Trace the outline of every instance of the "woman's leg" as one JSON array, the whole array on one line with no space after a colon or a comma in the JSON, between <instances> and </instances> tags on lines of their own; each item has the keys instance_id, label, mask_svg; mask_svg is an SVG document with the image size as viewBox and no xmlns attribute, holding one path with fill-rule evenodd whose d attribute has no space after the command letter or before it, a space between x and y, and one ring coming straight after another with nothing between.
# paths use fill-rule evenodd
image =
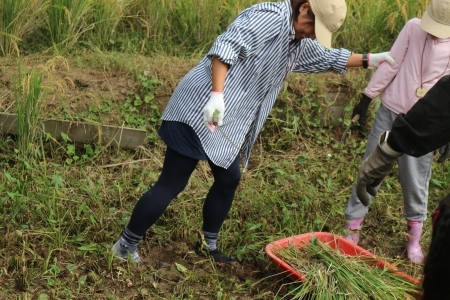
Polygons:
<instances>
[{"instance_id":1,"label":"woman's leg","mask_svg":"<svg viewBox=\"0 0 450 300\"><path fill-rule=\"evenodd\" d=\"M238 156L230 166L228 169L221 168L215 165L210 161L209 162L214 178L214 182L207 195L203 208L203 230L211 232L216 232L218 233L231 207L237 187L240 181L241 175L239 165L240 160Z\"/></svg>"},{"instance_id":2,"label":"woman's leg","mask_svg":"<svg viewBox=\"0 0 450 300\"><path fill-rule=\"evenodd\" d=\"M362 228L362 225L364 218L368 211L368 207L362 204L356 194L355 182L353 186L351 195L348 201L347 207L345 211L345 216L347 221L344 227L348 233L345 236L346 239L356 244L359 244L359 232ZM363 160L367 158L376 148L378 144L380 134L387 130L389 130L396 115L381 104L378 111L374 122L370 131Z\"/></svg>"},{"instance_id":3,"label":"woman's leg","mask_svg":"<svg viewBox=\"0 0 450 300\"><path fill-rule=\"evenodd\" d=\"M364 155L362 160L366 159L376 148L378 144L381 133L385 132L385 131L390 129L395 118L397 116L383 105L381 104L376 115L376 117L370 131ZM348 203L345 214L346 214L346 219L350 220L364 217L368 210L368 207L364 206L360 201L356 194L355 182L353 186L352 192L350 197ZM378 185L377 189L380 187Z\"/></svg>"},{"instance_id":4,"label":"woman's leg","mask_svg":"<svg viewBox=\"0 0 450 300\"><path fill-rule=\"evenodd\" d=\"M429 181L431 177L431 168L433 161L433 153L430 153L417 158L405 155L398 158L398 165L400 181L402 188L404 203L404 216L407 221L407 227L409 235L407 246L407 254L412 263L418 263L422 262L424 255L420 245L423 223L425 221L427 214L428 193Z\"/></svg>"},{"instance_id":5,"label":"woman's leg","mask_svg":"<svg viewBox=\"0 0 450 300\"><path fill-rule=\"evenodd\" d=\"M429 153L425 155L417 158L412 156L404 155L398 158L399 179L401 184L404 201L404 210L403 215L407 220L412 221L425 222L427 215L428 189L432 171L431 170L433 159L433 153Z\"/></svg>"},{"instance_id":6,"label":"woman's leg","mask_svg":"<svg viewBox=\"0 0 450 300\"><path fill-rule=\"evenodd\" d=\"M214 178L214 182L207 195L203 208L203 224L202 231L207 247L201 247L202 241L199 241L196 246L197 250L204 248L207 252L216 262L229 263L234 263L235 261L233 257L225 256L222 252L217 249L217 241L220 229L231 207L235 193L241 177L239 165L239 155L227 170L215 165L210 161L209 162Z\"/></svg>"},{"instance_id":7,"label":"woman's leg","mask_svg":"<svg viewBox=\"0 0 450 300\"><path fill-rule=\"evenodd\" d=\"M169 148L167 148L162 171L158 180L139 200L135 206L128 225L129 230L138 235L143 235L159 218L164 212L170 203L185 187L198 162L198 160L183 155Z\"/></svg>"},{"instance_id":8,"label":"woman's leg","mask_svg":"<svg viewBox=\"0 0 450 300\"><path fill-rule=\"evenodd\" d=\"M198 160L183 155L167 147L162 171L158 181L139 199L134 208L130 220L127 226L118 241L113 247L116 247L115 253L119 256L125 258L129 253L131 256L136 255L135 261L140 261L136 252L137 246L144 234L159 218L164 212L170 203L185 187L198 162Z\"/></svg>"}]
</instances>

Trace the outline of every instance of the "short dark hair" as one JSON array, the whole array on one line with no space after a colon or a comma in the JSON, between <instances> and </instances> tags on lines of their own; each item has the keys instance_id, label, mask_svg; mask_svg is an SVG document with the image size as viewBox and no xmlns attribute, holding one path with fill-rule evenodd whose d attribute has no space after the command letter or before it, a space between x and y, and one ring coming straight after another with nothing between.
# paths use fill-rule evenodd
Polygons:
<instances>
[{"instance_id":1,"label":"short dark hair","mask_svg":"<svg viewBox=\"0 0 450 300\"><path fill-rule=\"evenodd\" d=\"M292 14L294 20L298 18L300 7L304 4L309 2L309 0L291 0L291 5L293 13ZM309 16L310 16L313 21L315 18L314 14L310 8L309 10Z\"/></svg>"}]
</instances>

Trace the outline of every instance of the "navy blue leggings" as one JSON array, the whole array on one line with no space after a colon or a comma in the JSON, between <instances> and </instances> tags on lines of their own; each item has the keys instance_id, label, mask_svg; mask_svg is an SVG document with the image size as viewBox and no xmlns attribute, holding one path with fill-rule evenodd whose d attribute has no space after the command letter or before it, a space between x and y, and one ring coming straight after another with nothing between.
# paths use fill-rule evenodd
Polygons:
<instances>
[{"instance_id":1,"label":"navy blue leggings","mask_svg":"<svg viewBox=\"0 0 450 300\"><path fill-rule=\"evenodd\" d=\"M198 160L183 155L169 148L167 148L161 174L158 180L139 200L134 208L127 228L136 235L141 236L153 225L164 212L170 203L185 187L192 173L198 164ZM214 178L214 182L207 195L203 207L203 225L202 229L207 232L218 233L231 207L235 192L239 183L241 176L239 166L239 154L227 170L214 164L209 159L208 161Z\"/></svg>"}]
</instances>

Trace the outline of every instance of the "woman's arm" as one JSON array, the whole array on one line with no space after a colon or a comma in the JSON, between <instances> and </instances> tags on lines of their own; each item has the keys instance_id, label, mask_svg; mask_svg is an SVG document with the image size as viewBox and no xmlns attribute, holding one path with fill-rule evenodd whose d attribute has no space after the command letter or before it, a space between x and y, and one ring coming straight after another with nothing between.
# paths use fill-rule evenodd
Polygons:
<instances>
[{"instance_id":1,"label":"woman's arm","mask_svg":"<svg viewBox=\"0 0 450 300\"><path fill-rule=\"evenodd\" d=\"M352 54L348 59L346 66L347 67L362 67L363 65L363 54Z\"/></svg>"},{"instance_id":2,"label":"woman's arm","mask_svg":"<svg viewBox=\"0 0 450 300\"><path fill-rule=\"evenodd\" d=\"M278 12L273 10L249 9L251 10L245 10L239 14L233 22L227 27L226 31L219 35L206 55L211 59L216 56L223 62L231 66L238 61L253 55L267 43L280 34L284 19L282 15Z\"/></svg>"},{"instance_id":3,"label":"woman's arm","mask_svg":"<svg viewBox=\"0 0 450 300\"><path fill-rule=\"evenodd\" d=\"M371 53L367 54L367 65L364 65L363 54L353 54L348 50L344 48L334 48L328 49L321 45L317 40L305 39L303 42L302 52L297 59L292 72L309 73L323 73L332 71L338 73L345 73L349 67L377 67L383 61L387 61L390 65L395 65L395 60L390 56L388 52L378 53Z\"/></svg>"},{"instance_id":4,"label":"woman's arm","mask_svg":"<svg viewBox=\"0 0 450 300\"><path fill-rule=\"evenodd\" d=\"M389 52L380 53L372 54L371 53L367 54L367 62L369 66L377 68L380 63L384 60L390 63L390 65L396 65L395 68L394 77L398 69L402 62L408 48L409 39L411 35L411 31L415 29L416 24L414 24L418 21L414 19L407 22L400 32L393 45ZM363 54L352 54L348 59L346 67L359 67L363 66Z\"/></svg>"},{"instance_id":5,"label":"woman's arm","mask_svg":"<svg viewBox=\"0 0 450 300\"><path fill-rule=\"evenodd\" d=\"M229 65L221 61L216 57L214 57L212 63L212 91L216 92L220 92L223 93L226 76L227 73L229 68Z\"/></svg>"},{"instance_id":6,"label":"woman's arm","mask_svg":"<svg viewBox=\"0 0 450 300\"><path fill-rule=\"evenodd\" d=\"M416 43L423 45L423 43L418 41L421 40L423 35L417 33L423 32L416 19L407 22L399 34L388 54L395 59L395 65L381 64L373 75L370 81L364 90L365 95L372 99L380 95L394 79L402 67L410 68L420 63L411 54L409 57L409 61L404 62L408 49L415 46ZM415 34L416 37L413 41L409 38ZM414 48L411 53L414 54ZM405 65L402 64L405 62Z\"/></svg>"}]
</instances>

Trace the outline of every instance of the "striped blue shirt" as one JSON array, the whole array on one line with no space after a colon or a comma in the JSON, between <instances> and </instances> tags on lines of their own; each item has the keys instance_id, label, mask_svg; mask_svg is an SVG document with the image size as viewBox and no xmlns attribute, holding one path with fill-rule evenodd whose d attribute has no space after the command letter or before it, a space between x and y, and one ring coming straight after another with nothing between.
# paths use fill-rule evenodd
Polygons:
<instances>
[{"instance_id":1,"label":"striped blue shirt","mask_svg":"<svg viewBox=\"0 0 450 300\"><path fill-rule=\"evenodd\" d=\"M163 120L184 122L192 127L198 136L205 151L211 161L220 167L228 168L240 152L244 170L248 163L252 147L274 103L286 77L290 72L315 73L331 72L345 73L347 60L351 53L345 49L327 49L315 40L308 39L296 40L292 19L292 10L290 0L282 2L267 2L254 5L241 12L223 34L218 37L207 54L180 82L173 94L162 116ZM211 133L203 124L203 107L209 99L212 85L212 60L214 56L230 66L225 82L224 91L225 110L222 129Z\"/></svg>"}]
</instances>

